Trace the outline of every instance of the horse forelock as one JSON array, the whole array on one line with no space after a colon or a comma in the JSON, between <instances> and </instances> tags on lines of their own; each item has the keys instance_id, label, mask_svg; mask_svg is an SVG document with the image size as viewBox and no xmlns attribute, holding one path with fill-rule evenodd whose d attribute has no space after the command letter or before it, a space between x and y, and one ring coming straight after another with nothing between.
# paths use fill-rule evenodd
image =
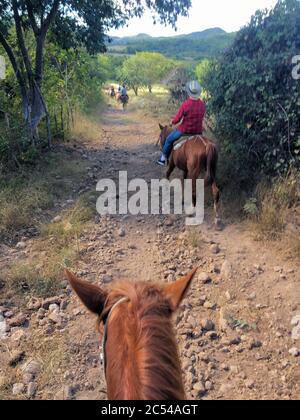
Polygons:
<instances>
[{"instance_id":1,"label":"horse forelock","mask_svg":"<svg viewBox=\"0 0 300 420\"><path fill-rule=\"evenodd\" d=\"M110 320L107 350L108 367L107 374L110 397L125 399L137 399L156 400L175 399L179 400L184 398L180 364L175 337L171 321L171 304L164 295L162 289L157 286L146 283L120 283L109 293L108 308L121 298L127 298L128 302L121 305L114 311Z\"/></svg>"}]
</instances>

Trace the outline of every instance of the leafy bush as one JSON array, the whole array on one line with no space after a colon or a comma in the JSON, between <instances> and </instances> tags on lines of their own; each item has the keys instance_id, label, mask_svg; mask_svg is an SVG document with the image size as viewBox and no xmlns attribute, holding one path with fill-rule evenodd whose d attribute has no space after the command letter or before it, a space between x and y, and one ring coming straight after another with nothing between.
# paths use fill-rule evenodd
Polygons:
<instances>
[{"instance_id":1,"label":"leafy bush","mask_svg":"<svg viewBox=\"0 0 300 420\"><path fill-rule=\"evenodd\" d=\"M232 47L224 53L221 59L214 63L204 78L203 84L210 96L208 111L213 118L216 133L221 142L223 157L230 164L231 178L235 176L235 180L247 183L255 181L255 175L261 172L271 176L286 172L291 164L299 168L300 162L300 98L299 93L300 81L292 78L292 57L300 53L300 3L295 0L280 0L272 11L259 11L252 17L251 22L238 33Z\"/></svg>"}]
</instances>

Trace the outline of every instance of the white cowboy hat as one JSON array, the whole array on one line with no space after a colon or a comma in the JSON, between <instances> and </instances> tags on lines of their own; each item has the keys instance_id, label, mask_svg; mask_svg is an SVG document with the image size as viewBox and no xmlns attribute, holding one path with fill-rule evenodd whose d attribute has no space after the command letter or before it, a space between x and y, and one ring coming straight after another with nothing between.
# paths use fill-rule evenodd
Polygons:
<instances>
[{"instance_id":1,"label":"white cowboy hat","mask_svg":"<svg viewBox=\"0 0 300 420\"><path fill-rule=\"evenodd\" d=\"M197 81L191 81L190 83L189 81L186 87L187 92L190 98L195 99L199 99L201 95L202 91L202 87L200 85Z\"/></svg>"}]
</instances>

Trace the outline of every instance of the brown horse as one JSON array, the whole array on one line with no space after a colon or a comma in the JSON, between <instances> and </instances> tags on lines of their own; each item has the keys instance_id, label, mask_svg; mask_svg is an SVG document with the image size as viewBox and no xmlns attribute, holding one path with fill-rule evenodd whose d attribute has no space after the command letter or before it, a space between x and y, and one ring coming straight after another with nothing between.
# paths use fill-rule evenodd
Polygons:
<instances>
[{"instance_id":1,"label":"brown horse","mask_svg":"<svg viewBox=\"0 0 300 420\"><path fill-rule=\"evenodd\" d=\"M218 158L218 153L216 145L209 139L201 135L193 135L178 149L172 151L169 161L169 165L166 176L168 180L176 167L183 171L183 179L192 179L193 199L193 206L196 206L197 197L196 196L196 182L202 169L206 169L205 182L205 187L211 186L214 201L215 219L215 225L220 228L219 208L220 192L216 182L216 174ZM158 143L160 143L161 148L163 148L167 138L173 129L171 126L165 126L158 124L161 131Z\"/></svg>"},{"instance_id":2,"label":"brown horse","mask_svg":"<svg viewBox=\"0 0 300 420\"><path fill-rule=\"evenodd\" d=\"M117 102L122 104L124 110L126 108L129 102L129 96L127 95L121 95L119 92L116 97Z\"/></svg>"},{"instance_id":3,"label":"brown horse","mask_svg":"<svg viewBox=\"0 0 300 420\"><path fill-rule=\"evenodd\" d=\"M182 379L181 369L175 336L172 324L172 314L176 311L187 292L197 269L195 269L188 275L171 284L161 285L125 282L114 285L109 291L102 290L101 288L78 279L70 271L65 272L72 287L86 307L92 312L98 315L100 329L104 330L103 350L105 357L105 372L107 383L108 400L184 400L185 396Z\"/></svg>"}]
</instances>

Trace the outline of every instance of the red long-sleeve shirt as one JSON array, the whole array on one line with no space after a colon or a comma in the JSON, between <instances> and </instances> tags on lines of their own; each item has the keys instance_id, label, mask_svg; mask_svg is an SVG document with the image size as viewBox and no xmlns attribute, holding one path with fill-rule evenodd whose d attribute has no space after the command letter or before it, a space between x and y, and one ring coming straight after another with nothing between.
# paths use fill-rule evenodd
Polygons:
<instances>
[{"instance_id":1,"label":"red long-sleeve shirt","mask_svg":"<svg viewBox=\"0 0 300 420\"><path fill-rule=\"evenodd\" d=\"M206 107L204 102L200 99L196 100L189 98L182 104L177 114L173 120L173 124L176 125L182 120L183 120L181 124L178 128L178 130L184 133L189 134L201 134L203 130L203 122L206 111Z\"/></svg>"}]
</instances>

